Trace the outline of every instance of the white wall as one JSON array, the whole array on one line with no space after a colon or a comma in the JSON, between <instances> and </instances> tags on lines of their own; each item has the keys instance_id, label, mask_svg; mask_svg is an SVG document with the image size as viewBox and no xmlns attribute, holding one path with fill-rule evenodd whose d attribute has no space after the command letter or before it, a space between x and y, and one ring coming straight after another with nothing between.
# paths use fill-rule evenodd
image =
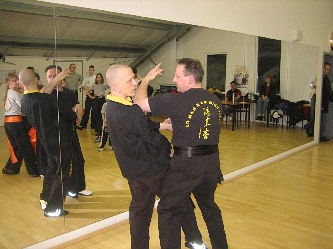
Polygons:
<instances>
[{"instance_id":1,"label":"white wall","mask_svg":"<svg viewBox=\"0 0 333 249\"><path fill-rule=\"evenodd\" d=\"M257 82L256 67L257 56L256 43L256 37L233 32L197 27L181 40L177 42L174 40L169 44L154 54L151 58L156 63L162 63L162 68L164 69L163 76L156 79L152 85L156 89L162 84L171 84L175 69L175 59L183 57L190 57L199 59L203 63L204 69L206 66L205 56L208 54L227 53L226 82L232 82L235 68L240 65L246 65L250 76L249 81L248 89L241 89L244 95L250 90L254 90ZM309 94L310 90L309 85L311 81L317 74L317 64L318 48L314 46L304 45L296 43L286 42L282 42L281 63L281 78L280 87L281 97L291 101L306 100L310 101ZM141 76L148 72L154 65L151 61L147 61L139 67L139 72ZM205 36L205 40L200 38Z\"/></svg>"}]
</instances>

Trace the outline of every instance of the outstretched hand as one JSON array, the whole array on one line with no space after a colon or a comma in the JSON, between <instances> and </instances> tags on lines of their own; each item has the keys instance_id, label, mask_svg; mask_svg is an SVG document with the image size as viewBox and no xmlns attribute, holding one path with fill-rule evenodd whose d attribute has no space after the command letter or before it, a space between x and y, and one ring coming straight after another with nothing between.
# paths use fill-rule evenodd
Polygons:
<instances>
[{"instance_id":1,"label":"outstretched hand","mask_svg":"<svg viewBox=\"0 0 333 249\"><path fill-rule=\"evenodd\" d=\"M163 69L160 68L161 64L160 62L157 66L156 64L156 67L155 67L147 74L145 78L149 81L153 80L154 79L158 76L161 76L162 74Z\"/></svg>"},{"instance_id":2,"label":"outstretched hand","mask_svg":"<svg viewBox=\"0 0 333 249\"><path fill-rule=\"evenodd\" d=\"M70 71L67 71L70 69L67 67L65 68L64 68L60 74L61 74L61 76L60 80L61 80L65 78L66 78L66 77L71 75Z\"/></svg>"}]
</instances>

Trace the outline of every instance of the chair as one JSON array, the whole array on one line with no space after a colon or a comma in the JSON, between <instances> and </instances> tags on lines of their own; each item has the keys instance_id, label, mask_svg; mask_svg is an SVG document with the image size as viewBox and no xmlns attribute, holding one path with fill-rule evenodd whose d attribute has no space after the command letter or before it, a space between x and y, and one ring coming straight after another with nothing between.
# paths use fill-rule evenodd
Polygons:
<instances>
[{"instance_id":1,"label":"chair","mask_svg":"<svg viewBox=\"0 0 333 249\"><path fill-rule=\"evenodd\" d=\"M278 95L274 95L276 96L273 98L272 97L270 98L266 112L266 126L269 127L269 122L271 121L274 125L273 119L271 115L271 111L277 102L278 103L281 99L282 98ZM279 118L278 118L274 120L276 123L276 125Z\"/></svg>"},{"instance_id":2,"label":"chair","mask_svg":"<svg viewBox=\"0 0 333 249\"><path fill-rule=\"evenodd\" d=\"M282 124L281 128L283 129L283 125L284 119L283 121L284 115L284 107L289 101L285 99L278 99L275 101L275 105L271 108L270 109L269 113L267 114L269 118L268 118L267 119L267 126L268 128L269 119L270 119L271 122L272 120L273 126L277 127L277 123L278 125L280 118L282 122L280 123Z\"/></svg>"},{"instance_id":3,"label":"chair","mask_svg":"<svg viewBox=\"0 0 333 249\"><path fill-rule=\"evenodd\" d=\"M235 114L236 120L235 120L238 127L238 121L241 120L242 116L242 113L246 114L245 115L245 122L248 121L249 107L248 105L250 104L246 103L248 104L243 104L242 106L242 104L235 106ZM244 98L242 102L249 102L247 101L249 100Z\"/></svg>"},{"instance_id":4,"label":"chair","mask_svg":"<svg viewBox=\"0 0 333 249\"><path fill-rule=\"evenodd\" d=\"M302 122L302 131L303 129L303 124L304 120L307 120L307 115L306 117L305 111L303 105L309 103L308 101L302 100L301 101L293 102L289 102L287 107L285 109L285 113L287 117L286 124L286 129L290 129L291 125L294 128L298 122Z\"/></svg>"}]
</instances>

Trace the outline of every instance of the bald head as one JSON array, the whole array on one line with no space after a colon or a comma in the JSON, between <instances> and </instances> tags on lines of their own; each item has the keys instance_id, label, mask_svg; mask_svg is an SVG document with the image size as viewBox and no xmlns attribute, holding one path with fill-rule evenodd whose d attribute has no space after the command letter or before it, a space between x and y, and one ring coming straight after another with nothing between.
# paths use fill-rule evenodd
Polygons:
<instances>
[{"instance_id":1,"label":"bald head","mask_svg":"<svg viewBox=\"0 0 333 249\"><path fill-rule=\"evenodd\" d=\"M134 79L134 74L132 70L129 66L125 65L113 65L107 70L106 75L106 77L107 83L110 89L113 96L118 96L126 99L127 97L135 95L135 91L137 83Z\"/></svg>"},{"instance_id":2,"label":"bald head","mask_svg":"<svg viewBox=\"0 0 333 249\"><path fill-rule=\"evenodd\" d=\"M23 83L24 88L27 90L31 90L32 88L36 88L35 79L35 75L33 71L29 69L23 69L19 74L19 80L22 85Z\"/></svg>"},{"instance_id":3,"label":"bald head","mask_svg":"<svg viewBox=\"0 0 333 249\"><path fill-rule=\"evenodd\" d=\"M123 72L130 70L132 73L132 69L129 67L125 65L113 65L111 66L110 66L106 73L106 76L107 82L110 88L111 88L112 85L118 85L123 82L124 76Z\"/></svg>"}]
</instances>

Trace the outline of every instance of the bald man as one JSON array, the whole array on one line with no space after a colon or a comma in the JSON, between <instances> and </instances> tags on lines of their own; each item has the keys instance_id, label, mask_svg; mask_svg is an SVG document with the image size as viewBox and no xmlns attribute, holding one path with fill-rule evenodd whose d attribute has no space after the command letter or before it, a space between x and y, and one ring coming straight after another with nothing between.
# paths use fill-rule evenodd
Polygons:
<instances>
[{"instance_id":1,"label":"bald man","mask_svg":"<svg viewBox=\"0 0 333 249\"><path fill-rule=\"evenodd\" d=\"M158 123L151 120L142 111L139 106L133 104L129 99L136 94L137 81L131 68L124 65L113 65L107 70L106 77L111 93L108 97L108 101L106 109L106 120L109 128L109 132L116 158L123 176L127 179L132 196L132 200L129 209L131 240L131 249L149 249L149 227L156 196L162 193L162 185L163 179L167 171L170 160L171 146L167 138L162 135L158 130L167 129L172 130L172 126L168 120L163 123ZM188 199L186 214L183 217L182 221L183 228L188 245L192 247L196 243L202 245L202 237L197 225L190 199Z\"/></svg>"},{"instance_id":2,"label":"bald man","mask_svg":"<svg viewBox=\"0 0 333 249\"><path fill-rule=\"evenodd\" d=\"M71 113L63 113L59 109L59 123L58 120L58 106L56 97L50 94L46 94L40 93L34 81L35 75L30 69L20 71L19 78L25 89L22 101L22 111L26 116L31 125L37 130L37 137L46 153L47 157L47 162L44 179L42 192L40 196L41 200L41 204L46 204L44 211L44 217L57 217L68 214L68 211L64 210L63 205L68 190L69 172L72 155L72 146L68 132L63 124L68 120L72 120L76 117L75 112ZM59 142L59 129L60 131L60 145ZM61 152L61 161L60 159Z\"/></svg>"}]
</instances>

